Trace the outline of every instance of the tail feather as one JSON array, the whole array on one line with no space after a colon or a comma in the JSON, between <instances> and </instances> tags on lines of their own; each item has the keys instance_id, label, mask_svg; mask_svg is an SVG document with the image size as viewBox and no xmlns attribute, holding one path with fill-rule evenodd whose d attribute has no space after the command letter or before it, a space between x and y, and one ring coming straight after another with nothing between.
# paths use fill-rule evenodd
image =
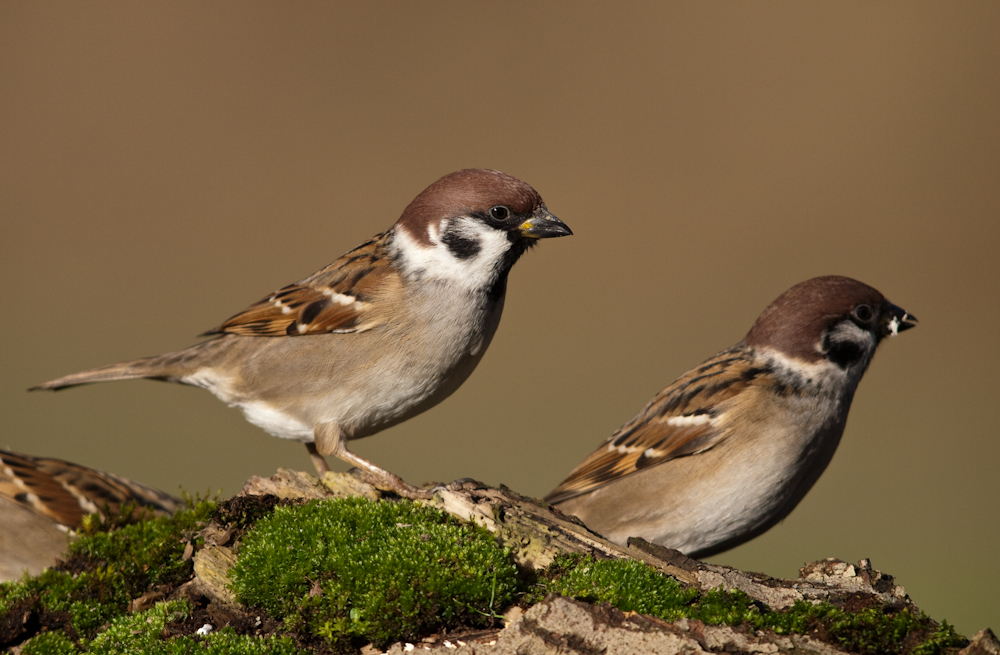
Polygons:
<instances>
[{"instance_id":1,"label":"tail feather","mask_svg":"<svg viewBox=\"0 0 1000 655\"><path fill-rule=\"evenodd\" d=\"M29 391L40 390L57 390L74 386L99 382L143 378L167 380L176 380L178 372L164 360L164 356L157 356L104 366L64 376L30 388Z\"/></svg>"},{"instance_id":2,"label":"tail feather","mask_svg":"<svg viewBox=\"0 0 1000 655\"><path fill-rule=\"evenodd\" d=\"M210 366L227 357L228 350L239 337L227 335L196 344L183 350L100 367L69 375L33 387L29 390L56 390L69 387L98 382L144 378L184 383L186 378L204 367Z\"/></svg>"},{"instance_id":3,"label":"tail feather","mask_svg":"<svg viewBox=\"0 0 1000 655\"><path fill-rule=\"evenodd\" d=\"M68 375L33 387L28 390L56 390L69 387L98 382L143 378L185 383L183 379L205 366L209 366L227 356L228 349L236 338L232 334L227 336L207 340L180 351L100 367Z\"/></svg>"}]
</instances>

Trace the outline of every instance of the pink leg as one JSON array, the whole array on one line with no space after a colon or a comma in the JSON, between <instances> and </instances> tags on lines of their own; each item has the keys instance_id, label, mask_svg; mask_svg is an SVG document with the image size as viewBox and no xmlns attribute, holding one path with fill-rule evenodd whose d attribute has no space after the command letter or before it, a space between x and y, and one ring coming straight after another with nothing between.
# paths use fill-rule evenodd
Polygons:
<instances>
[{"instance_id":1,"label":"pink leg","mask_svg":"<svg viewBox=\"0 0 1000 655\"><path fill-rule=\"evenodd\" d=\"M317 460L321 461L325 469L327 464L321 455L332 455L364 471L377 482L376 486L394 491L403 497L413 499L427 499L433 495L430 491L409 485L398 476L351 452L346 447L346 442L339 427L333 422L317 424L314 429L315 435L315 444L307 444L318 472L320 470Z\"/></svg>"}]
</instances>

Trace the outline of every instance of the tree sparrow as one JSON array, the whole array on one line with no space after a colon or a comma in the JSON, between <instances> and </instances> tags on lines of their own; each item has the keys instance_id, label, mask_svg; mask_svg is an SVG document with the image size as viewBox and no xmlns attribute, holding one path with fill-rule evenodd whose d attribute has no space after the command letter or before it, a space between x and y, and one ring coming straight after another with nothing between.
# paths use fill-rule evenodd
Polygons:
<instances>
[{"instance_id":1,"label":"tree sparrow","mask_svg":"<svg viewBox=\"0 0 1000 655\"><path fill-rule=\"evenodd\" d=\"M392 228L357 247L313 275L277 291L206 333L213 338L181 351L97 368L47 382L34 389L55 389L99 381L139 378L166 380L205 388L229 405L239 407L249 421L275 436L304 441L321 476L328 469L323 455L333 455L364 470L404 495L422 494L396 476L347 450L345 441L368 436L411 417L441 402L462 384L478 364L497 329L504 303L508 274L518 258L539 239L570 235L572 230L548 211L538 192L524 182L496 170L466 169L445 176L417 195Z\"/></svg>"},{"instance_id":2,"label":"tree sparrow","mask_svg":"<svg viewBox=\"0 0 1000 655\"><path fill-rule=\"evenodd\" d=\"M35 576L66 552L67 534L81 527L84 515L95 513L119 513L127 503L135 503L137 513L148 510L154 516L171 515L181 506L180 501L162 492L114 475L62 460L36 457L0 450L0 536L0 581L18 579L26 569Z\"/></svg>"},{"instance_id":3,"label":"tree sparrow","mask_svg":"<svg viewBox=\"0 0 1000 655\"><path fill-rule=\"evenodd\" d=\"M624 544L631 535L698 557L719 553L760 535L788 515L818 479L831 460L842 435L853 395L881 339L913 327L916 319L888 301L877 290L847 277L829 276L811 279L787 290L762 313L743 340L680 377L609 438L545 499L617 544Z\"/></svg>"}]
</instances>

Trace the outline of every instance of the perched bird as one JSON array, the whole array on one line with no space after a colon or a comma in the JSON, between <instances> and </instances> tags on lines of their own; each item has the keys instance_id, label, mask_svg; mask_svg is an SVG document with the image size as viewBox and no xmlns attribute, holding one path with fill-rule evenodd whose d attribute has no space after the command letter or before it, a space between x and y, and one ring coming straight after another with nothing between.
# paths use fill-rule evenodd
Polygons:
<instances>
[{"instance_id":1,"label":"perched bird","mask_svg":"<svg viewBox=\"0 0 1000 655\"><path fill-rule=\"evenodd\" d=\"M134 514L147 511L156 516L171 515L181 507L180 501L162 492L114 475L58 459L36 457L0 450L0 536L0 581L16 579L27 569L34 576L46 567L54 565L57 559L65 553L69 535L80 528L85 515L95 513L105 516L120 513L127 504L134 504Z\"/></svg>"},{"instance_id":2,"label":"perched bird","mask_svg":"<svg viewBox=\"0 0 1000 655\"><path fill-rule=\"evenodd\" d=\"M97 368L47 382L34 389L54 389L109 380L152 378L203 387L228 404L240 408L248 420L275 436L304 441L320 475L327 471L324 455L333 455L364 470L405 496L422 494L396 476L347 450L345 441L368 436L431 408L455 391L474 370L491 341L501 318L509 271L522 254L542 238L572 235L571 229L548 211L538 192L524 182L496 170L466 169L444 176L419 194L406 208L392 228L357 247L311 276L278 290L206 333L212 338L181 351Z\"/></svg>"},{"instance_id":3,"label":"perched bird","mask_svg":"<svg viewBox=\"0 0 1000 655\"><path fill-rule=\"evenodd\" d=\"M826 275L800 283L777 298L760 316L743 340L688 372L657 395L637 416L622 426L545 499L615 543L624 544L629 537L638 537L698 557L716 554L752 539L785 518L816 482L832 458L843 433L853 395L881 339L913 327L916 319L885 299L879 291L850 278Z\"/></svg>"}]
</instances>

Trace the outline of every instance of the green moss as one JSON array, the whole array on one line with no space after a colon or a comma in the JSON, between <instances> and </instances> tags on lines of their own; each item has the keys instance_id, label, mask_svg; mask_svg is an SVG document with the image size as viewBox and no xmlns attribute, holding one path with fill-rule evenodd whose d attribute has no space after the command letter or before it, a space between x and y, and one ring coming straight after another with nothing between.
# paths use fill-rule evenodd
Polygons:
<instances>
[{"instance_id":1,"label":"green moss","mask_svg":"<svg viewBox=\"0 0 1000 655\"><path fill-rule=\"evenodd\" d=\"M91 635L106 622L126 610L130 599L125 578L110 566L105 566L81 573L77 576L57 571L46 571L37 581L42 585L39 595L39 604L43 610L51 613L64 612L69 614L73 628L79 635Z\"/></svg>"},{"instance_id":2,"label":"green moss","mask_svg":"<svg viewBox=\"0 0 1000 655\"><path fill-rule=\"evenodd\" d=\"M624 611L630 611L657 616L666 620L675 620L685 616L688 605L698 597L698 591L691 589L686 589L675 579L661 574L641 562L632 560L587 560L569 569L562 575L550 580L544 586L546 591L596 603L609 603Z\"/></svg>"},{"instance_id":3,"label":"green moss","mask_svg":"<svg viewBox=\"0 0 1000 655\"><path fill-rule=\"evenodd\" d=\"M64 632L57 631L55 632L47 632L39 635L24 644L20 655L74 655L81 652L72 641L68 638Z\"/></svg>"},{"instance_id":4,"label":"green moss","mask_svg":"<svg viewBox=\"0 0 1000 655\"><path fill-rule=\"evenodd\" d=\"M961 646L966 642L947 622L938 625L922 612L916 614L907 608L877 607L851 611L825 603L811 604L800 601L787 611L782 613L772 612L764 615L758 625L780 632L817 632L825 635L826 640L851 652L871 654L888 653L911 653L921 655L930 655Z\"/></svg>"},{"instance_id":5,"label":"green moss","mask_svg":"<svg viewBox=\"0 0 1000 655\"><path fill-rule=\"evenodd\" d=\"M293 505L271 498L252 498L215 505L202 502L172 518L142 520L89 518L84 536L73 544L66 562L33 578L0 584L0 643L9 646L23 641L23 654L124 653L167 655L178 653L298 653L297 645L326 643L340 651L370 640L381 646L396 640L410 640L443 628L487 624L517 597L526 606L552 592L671 620L685 617L713 624L809 635L849 652L930 655L954 651L966 643L947 623L938 624L915 610L865 597L848 599L846 607L799 602L785 611L774 611L738 591L714 590L701 594L641 563L629 560L596 560L578 555L560 557L531 584L519 579L508 554L487 532L431 509L409 503L371 502L359 498ZM157 585L171 589L191 577L191 563L182 561L183 544L211 516L244 533L232 585L242 601L285 621L285 629L302 631L295 637L244 637L227 628L203 637L188 635L197 624L185 602L163 603L142 614L127 614L128 602Z\"/></svg>"},{"instance_id":6,"label":"green moss","mask_svg":"<svg viewBox=\"0 0 1000 655\"><path fill-rule=\"evenodd\" d=\"M13 581L0 582L0 622L6 619L11 610L25 603L30 603L36 591L33 585L29 584L32 578L26 575L21 580Z\"/></svg>"},{"instance_id":7,"label":"green moss","mask_svg":"<svg viewBox=\"0 0 1000 655\"><path fill-rule=\"evenodd\" d=\"M213 502L201 502L189 510L180 512L172 517L157 518L143 521L108 531L96 532L72 543L69 550L69 563L74 566L81 567L105 562L123 577L130 593L137 595L150 586L177 582L188 577L191 570L191 562L184 562L181 557L184 547L181 535L208 520L216 510Z\"/></svg>"},{"instance_id":8,"label":"green moss","mask_svg":"<svg viewBox=\"0 0 1000 655\"><path fill-rule=\"evenodd\" d=\"M870 654L900 652L904 641L911 632L921 631L925 628L920 617L905 609L892 615L880 609L867 609L852 614L836 608L829 608L827 614L822 622L827 628L831 640L852 651Z\"/></svg>"},{"instance_id":9,"label":"green moss","mask_svg":"<svg viewBox=\"0 0 1000 655\"><path fill-rule=\"evenodd\" d=\"M90 652L102 654L121 653L152 653L161 641L160 637L167 623L184 619L188 616L189 606L185 601L171 601L164 603L159 603L147 611L119 617L89 643L87 648Z\"/></svg>"},{"instance_id":10,"label":"green moss","mask_svg":"<svg viewBox=\"0 0 1000 655\"><path fill-rule=\"evenodd\" d=\"M144 651L143 655L159 655L187 655L194 652L204 655L305 655L316 651L299 649L291 638L286 636L253 637L244 635L238 635L228 627L203 637L179 637L167 642L162 642L159 649ZM125 654L130 651L120 651Z\"/></svg>"},{"instance_id":11,"label":"green moss","mask_svg":"<svg viewBox=\"0 0 1000 655\"><path fill-rule=\"evenodd\" d=\"M171 517L150 519L128 524L116 517L103 524L94 514L88 521L90 534L84 535L70 545L66 561L56 569L48 569L38 576L0 584L0 626L20 626L12 613L30 611L56 623L68 622L72 637L85 638L93 636L101 626L127 610L130 600L139 596L152 586L167 583L176 584L188 578L192 571L191 563L181 560L184 545L182 535L192 530L212 514L215 505L208 502L201 502ZM17 635L0 634L0 643Z\"/></svg>"},{"instance_id":12,"label":"green moss","mask_svg":"<svg viewBox=\"0 0 1000 655\"><path fill-rule=\"evenodd\" d=\"M593 603L608 603L624 611L633 611L669 620L684 618L695 618L711 624L741 624L752 620L761 613L751 599L740 592L727 593L720 590L712 590L703 595L693 588L685 588L680 582L639 561L622 559L608 559L598 560L580 555L566 555L557 557L554 563L542 574L534 589L524 597L528 605L537 602L550 592Z\"/></svg>"},{"instance_id":13,"label":"green moss","mask_svg":"<svg viewBox=\"0 0 1000 655\"><path fill-rule=\"evenodd\" d=\"M351 497L278 508L245 534L237 563L231 571L232 588L242 602L261 607L290 626L300 626L333 644L357 638L381 645L458 625L480 625L492 620L495 612L510 604L518 589L517 572L508 554L484 529L462 523L440 511L408 503L378 502Z\"/></svg>"},{"instance_id":14,"label":"green moss","mask_svg":"<svg viewBox=\"0 0 1000 655\"><path fill-rule=\"evenodd\" d=\"M711 625L737 625L748 624L754 627L760 627L761 613L767 609L739 590L727 591L718 588L710 590L701 596L692 605L688 616Z\"/></svg>"},{"instance_id":15,"label":"green moss","mask_svg":"<svg viewBox=\"0 0 1000 655\"><path fill-rule=\"evenodd\" d=\"M771 630L780 634L811 634L853 653L931 655L962 646L966 641L947 623L938 625L922 613L916 614L905 608L877 607L851 611L828 603L812 604L801 600L785 611L773 611L738 591L712 590L700 595L694 589L685 589L675 580L640 562L629 560L596 560L578 555L559 557L526 598L533 603L546 593L553 592L590 602L607 602L624 611L634 611L668 620L675 620L686 617L714 625L745 625L755 630Z\"/></svg>"},{"instance_id":16,"label":"green moss","mask_svg":"<svg viewBox=\"0 0 1000 655\"><path fill-rule=\"evenodd\" d=\"M943 652L966 646L968 642L965 638L958 634L950 624L946 621L942 621L935 631L930 633L923 642L915 647L912 652L912 655L936 655ZM927 619L926 615L921 614L922 618Z\"/></svg>"},{"instance_id":17,"label":"green moss","mask_svg":"<svg viewBox=\"0 0 1000 655\"><path fill-rule=\"evenodd\" d=\"M297 655L305 652L299 650L290 637L254 637L237 635L231 629L224 629L205 636L181 636L166 640L162 638L169 624L186 619L191 611L186 601L171 601L158 604L148 611L119 617L111 625L88 644L88 652L99 655L183 655L194 652L206 655Z\"/></svg>"},{"instance_id":18,"label":"green moss","mask_svg":"<svg viewBox=\"0 0 1000 655\"><path fill-rule=\"evenodd\" d=\"M46 615L61 615L66 618L55 622L67 622L76 635L91 635L105 622L126 610L129 600L123 578L107 566L75 575L50 569L35 577L0 585L0 624L13 627L18 624L16 615L30 612ZM1 634L0 643L14 636L10 634Z\"/></svg>"}]
</instances>

